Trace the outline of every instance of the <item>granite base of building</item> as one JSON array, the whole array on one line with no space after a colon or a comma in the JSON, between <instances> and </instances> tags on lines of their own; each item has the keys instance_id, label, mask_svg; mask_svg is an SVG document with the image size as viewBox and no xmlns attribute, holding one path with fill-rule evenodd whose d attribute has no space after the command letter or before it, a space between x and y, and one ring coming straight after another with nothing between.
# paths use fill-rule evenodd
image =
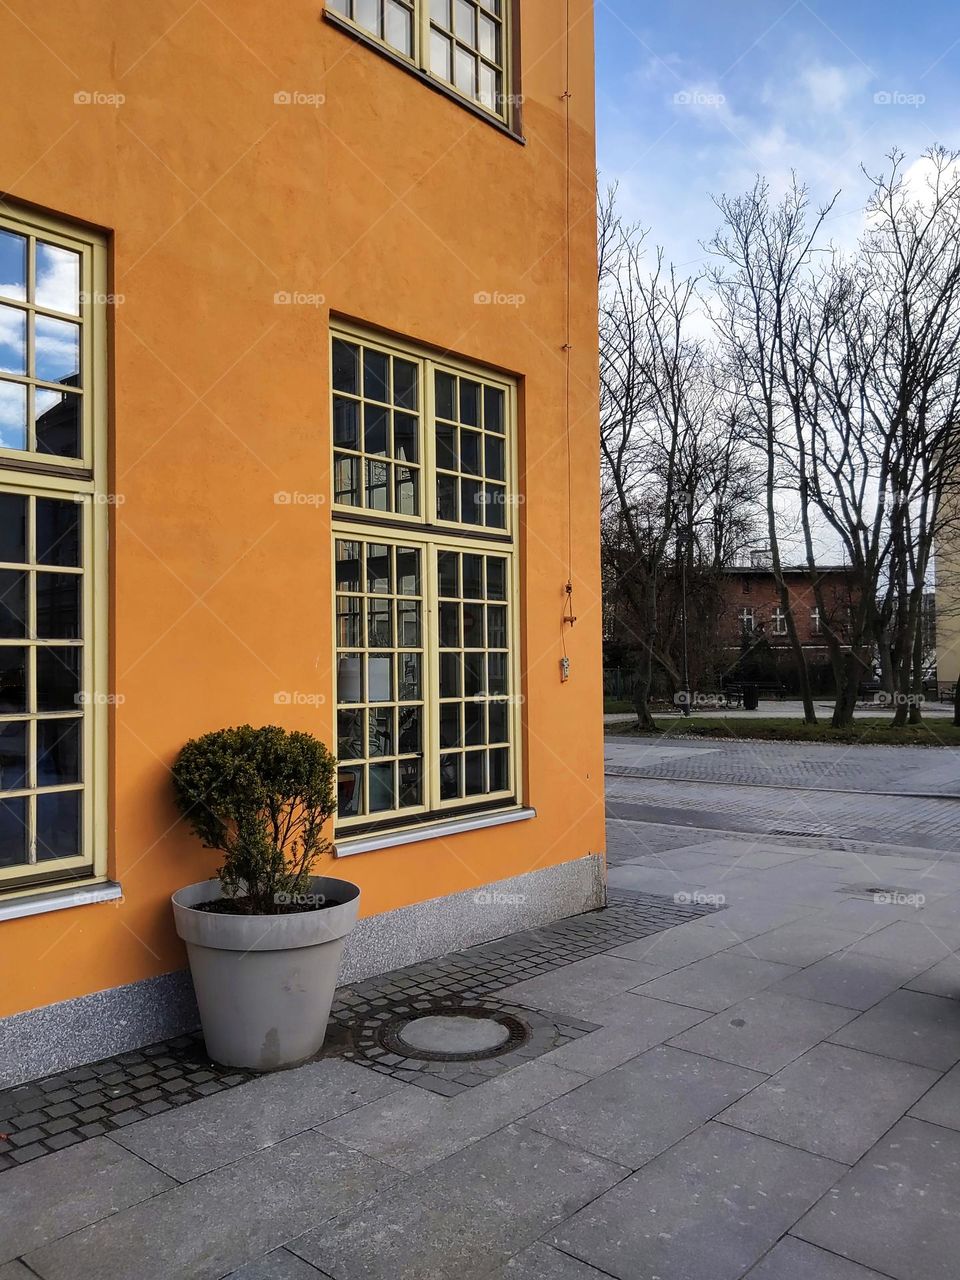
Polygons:
<instances>
[{"instance_id":1,"label":"granite base of building","mask_svg":"<svg viewBox=\"0 0 960 1280\"><path fill-rule=\"evenodd\" d=\"M349 983L601 907L606 899L603 855L590 855L575 861L526 873L497 883L416 904L359 921L344 953L341 982ZM0 1019L0 1089L194 1030L199 1022L189 973L182 970Z\"/></svg>"}]
</instances>

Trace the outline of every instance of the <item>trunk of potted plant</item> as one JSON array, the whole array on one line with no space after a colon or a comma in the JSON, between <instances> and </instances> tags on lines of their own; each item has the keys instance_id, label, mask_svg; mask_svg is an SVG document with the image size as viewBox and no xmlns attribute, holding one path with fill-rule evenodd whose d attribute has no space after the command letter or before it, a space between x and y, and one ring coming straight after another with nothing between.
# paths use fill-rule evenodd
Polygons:
<instances>
[{"instance_id":1,"label":"trunk of potted plant","mask_svg":"<svg viewBox=\"0 0 960 1280\"><path fill-rule=\"evenodd\" d=\"M315 1055L322 1048L345 942L356 920L361 890L349 881L311 874L317 858L330 847L320 834L334 807L333 790L336 762L323 745L309 736L271 727L256 729L245 726L209 734L186 745L174 763L174 780L181 807L204 844L226 854L218 878L183 887L171 898L178 934L186 944L207 1050L214 1061L264 1072L297 1065Z\"/></svg>"}]
</instances>

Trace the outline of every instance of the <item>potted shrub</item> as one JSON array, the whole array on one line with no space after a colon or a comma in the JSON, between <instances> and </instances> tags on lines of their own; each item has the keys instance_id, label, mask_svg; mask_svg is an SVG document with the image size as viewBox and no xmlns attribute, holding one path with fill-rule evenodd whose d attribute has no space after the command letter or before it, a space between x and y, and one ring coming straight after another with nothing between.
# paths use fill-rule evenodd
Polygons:
<instances>
[{"instance_id":1,"label":"potted shrub","mask_svg":"<svg viewBox=\"0 0 960 1280\"><path fill-rule=\"evenodd\" d=\"M185 887L172 896L177 932L186 944L207 1050L220 1063L262 1071L297 1065L317 1053L322 1047L345 941L357 918L360 890L351 882L312 874L317 859L331 848L322 831L334 811L335 760L323 744L308 734L248 725L207 734L184 745L172 769L178 804L204 845L224 854L217 878Z\"/></svg>"}]
</instances>

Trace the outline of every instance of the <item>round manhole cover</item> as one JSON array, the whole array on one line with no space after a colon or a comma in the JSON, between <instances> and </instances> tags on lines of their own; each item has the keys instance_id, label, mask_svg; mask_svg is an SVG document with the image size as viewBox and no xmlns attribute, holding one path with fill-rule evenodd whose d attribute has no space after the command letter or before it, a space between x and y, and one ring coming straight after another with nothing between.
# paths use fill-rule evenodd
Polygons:
<instances>
[{"instance_id":1,"label":"round manhole cover","mask_svg":"<svg viewBox=\"0 0 960 1280\"><path fill-rule=\"evenodd\" d=\"M378 1037L382 1045L394 1053L415 1059L443 1061L474 1060L496 1056L513 1050L526 1041L530 1031L516 1016L487 1009L465 1008L428 1009L393 1019L382 1028Z\"/></svg>"},{"instance_id":2,"label":"round manhole cover","mask_svg":"<svg viewBox=\"0 0 960 1280\"><path fill-rule=\"evenodd\" d=\"M489 1051L498 1048L510 1038L510 1029L493 1018L480 1018L458 1015L433 1015L416 1019L403 1026L399 1033L399 1038L403 1044L413 1049L456 1055Z\"/></svg>"}]
</instances>

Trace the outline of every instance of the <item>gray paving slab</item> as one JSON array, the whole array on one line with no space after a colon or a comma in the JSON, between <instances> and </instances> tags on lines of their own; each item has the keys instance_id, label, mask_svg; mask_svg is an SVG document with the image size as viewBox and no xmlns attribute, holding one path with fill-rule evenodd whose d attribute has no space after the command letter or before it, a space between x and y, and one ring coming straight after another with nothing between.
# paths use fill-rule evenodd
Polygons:
<instances>
[{"instance_id":1,"label":"gray paving slab","mask_svg":"<svg viewBox=\"0 0 960 1280\"><path fill-rule=\"evenodd\" d=\"M552 1102L527 1118L528 1126L636 1170L762 1082L765 1077L759 1073L669 1047L658 1047L595 1079L579 1089Z\"/></svg>"},{"instance_id":2,"label":"gray paving slab","mask_svg":"<svg viewBox=\"0 0 960 1280\"><path fill-rule=\"evenodd\" d=\"M960 1181L960 1133L908 1117L893 1127L835 1187L796 1224L791 1234L899 1280L954 1280L957 1274L957 1260L960 1255L960 1203L956 1192Z\"/></svg>"},{"instance_id":3,"label":"gray paving slab","mask_svg":"<svg viewBox=\"0 0 960 1280\"><path fill-rule=\"evenodd\" d=\"M36 1280L35 1273L32 1272L19 1261L13 1260L0 1266L0 1280Z\"/></svg>"},{"instance_id":4,"label":"gray paving slab","mask_svg":"<svg viewBox=\"0 0 960 1280\"><path fill-rule=\"evenodd\" d=\"M858 941L861 935L857 932L826 929L814 919L807 919L782 926L731 948L729 953L737 955L747 955L799 967L806 967L829 955L842 951Z\"/></svg>"},{"instance_id":5,"label":"gray paving slab","mask_svg":"<svg viewBox=\"0 0 960 1280\"><path fill-rule=\"evenodd\" d=\"M650 976L659 976L736 945L733 939L724 931L716 929L702 929L691 923L682 925L626 944L611 951L608 955L641 962L657 971Z\"/></svg>"},{"instance_id":6,"label":"gray paving slab","mask_svg":"<svg viewBox=\"0 0 960 1280\"><path fill-rule=\"evenodd\" d=\"M844 1166L720 1124L711 1122L580 1211L544 1238L619 1280L738 1280L836 1180Z\"/></svg>"},{"instance_id":7,"label":"gray paving slab","mask_svg":"<svg viewBox=\"0 0 960 1280\"><path fill-rule=\"evenodd\" d=\"M787 1237L775 1246L756 1267L747 1274L744 1280L886 1280L881 1274L797 1239Z\"/></svg>"},{"instance_id":8,"label":"gray paving slab","mask_svg":"<svg viewBox=\"0 0 960 1280\"><path fill-rule=\"evenodd\" d=\"M506 986L497 992L498 998L506 1002L588 1018L591 1005L640 984L656 974L639 962L602 954L560 968L542 976Z\"/></svg>"},{"instance_id":9,"label":"gray paving slab","mask_svg":"<svg viewBox=\"0 0 960 1280\"><path fill-rule=\"evenodd\" d=\"M666 1041L700 1022L710 1015L702 1011L626 992L617 997L620 1007L620 1017L601 1028L546 1055L542 1061L590 1077L602 1074Z\"/></svg>"},{"instance_id":10,"label":"gray paving slab","mask_svg":"<svg viewBox=\"0 0 960 1280\"><path fill-rule=\"evenodd\" d=\"M335 1144L313 1131L283 1141L232 1165L213 1171L26 1255L25 1261L45 1280L203 1280L214 1280L264 1255L321 1221L353 1206L399 1176L394 1170Z\"/></svg>"},{"instance_id":11,"label":"gray paving slab","mask_svg":"<svg viewBox=\"0 0 960 1280\"><path fill-rule=\"evenodd\" d=\"M223 1280L330 1280L330 1277L302 1259L282 1248L273 1251L265 1257L246 1265L231 1273Z\"/></svg>"},{"instance_id":12,"label":"gray paving slab","mask_svg":"<svg viewBox=\"0 0 960 1280\"><path fill-rule=\"evenodd\" d=\"M846 1164L853 1164L937 1081L937 1073L929 1069L830 1044L821 1044L803 1055L723 1113L721 1121Z\"/></svg>"},{"instance_id":13,"label":"gray paving slab","mask_svg":"<svg viewBox=\"0 0 960 1280\"><path fill-rule=\"evenodd\" d=\"M400 1087L399 1082L341 1060L327 1059L307 1066L262 1077L227 1093L216 1095L164 1114L135 1123L115 1134L114 1140L180 1181L191 1179L359 1107Z\"/></svg>"},{"instance_id":14,"label":"gray paving slab","mask_svg":"<svg viewBox=\"0 0 960 1280\"><path fill-rule=\"evenodd\" d=\"M953 955L944 959L918 975L905 985L908 989L949 998L960 998L960 955Z\"/></svg>"},{"instance_id":15,"label":"gray paving slab","mask_svg":"<svg viewBox=\"0 0 960 1280\"><path fill-rule=\"evenodd\" d=\"M479 1280L624 1177L626 1170L521 1126L512 1126L385 1190L362 1208L345 1214L288 1244L289 1249L341 1280L425 1280L429 1277L454 1277L458 1280Z\"/></svg>"},{"instance_id":16,"label":"gray paving slab","mask_svg":"<svg viewBox=\"0 0 960 1280\"><path fill-rule=\"evenodd\" d=\"M741 1002L673 1038L670 1043L679 1047L769 1074L777 1071L826 1038L856 1016L854 1011L773 991L764 991Z\"/></svg>"},{"instance_id":17,"label":"gray paving slab","mask_svg":"<svg viewBox=\"0 0 960 1280\"><path fill-rule=\"evenodd\" d=\"M863 1011L870 1008L909 980L915 973L913 966L878 957L840 953L827 957L799 971L777 985L777 992Z\"/></svg>"},{"instance_id":18,"label":"gray paving slab","mask_svg":"<svg viewBox=\"0 0 960 1280\"><path fill-rule=\"evenodd\" d=\"M869 933L850 945L849 950L855 954L868 954L903 961L924 969L949 958L960 948L960 929L954 926L900 920Z\"/></svg>"},{"instance_id":19,"label":"gray paving slab","mask_svg":"<svg viewBox=\"0 0 960 1280\"><path fill-rule=\"evenodd\" d=\"M712 928L725 930L730 936L733 944L744 942L779 927L810 916L814 909L808 904L801 905L791 904L788 897L782 893L777 895L773 901L752 895L749 901L734 901L724 910L697 923L698 928Z\"/></svg>"},{"instance_id":20,"label":"gray paving slab","mask_svg":"<svg viewBox=\"0 0 960 1280\"><path fill-rule=\"evenodd\" d=\"M831 1036L833 1042L944 1071L960 1062L960 1001L912 991L897 990Z\"/></svg>"},{"instance_id":21,"label":"gray paving slab","mask_svg":"<svg viewBox=\"0 0 960 1280\"><path fill-rule=\"evenodd\" d=\"M605 1274L588 1265L545 1244L539 1243L516 1255L506 1264L491 1274L489 1280L605 1280ZM0 1280L4 1280L1 1271Z\"/></svg>"},{"instance_id":22,"label":"gray paving slab","mask_svg":"<svg viewBox=\"0 0 960 1280\"><path fill-rule=\"evenodd\" d=\"M0 1189L0 1262L4 1262L160 1193L175 1185L168 1176L104 1138L97 1138L3 1173Z\"/></svg>"},{"instance_id":23,"label":"gray paving slab","mask_svg":"<svg viewBox=\"0 0 960 1280\"><path fill-rule=\"evenodd\" d=\"M424 1168L542 1107L545 1103L585 1084L586 1077L539 1059L449 1099L412 1087L337 1118L321 1128L324 1134L399 1169L414 1172Z\"/></svg>"},{"instance_id":24,"label":"gray paving slab","mask_svg":"<svg viewBox=\"0 0 960 1280\"><path fill-rule=\"evenodd\" d=\"M778 983L796 972L793 967L745 956L735 956L722 952L631 988L640 994L713 1012L719 1012L757 992Z\"/></svg>"},{"instance_id":25,"label":"gray paving slab","mask_svg":"<svg viewBox=\"0 0 960 1280\"><path fill-rule=\"evenodd\" d=\"M911 1109L909 1114L916 1118L949 1128L960 1130L960 1064L942 1077Z\"/></svg>"}]
</instances>

